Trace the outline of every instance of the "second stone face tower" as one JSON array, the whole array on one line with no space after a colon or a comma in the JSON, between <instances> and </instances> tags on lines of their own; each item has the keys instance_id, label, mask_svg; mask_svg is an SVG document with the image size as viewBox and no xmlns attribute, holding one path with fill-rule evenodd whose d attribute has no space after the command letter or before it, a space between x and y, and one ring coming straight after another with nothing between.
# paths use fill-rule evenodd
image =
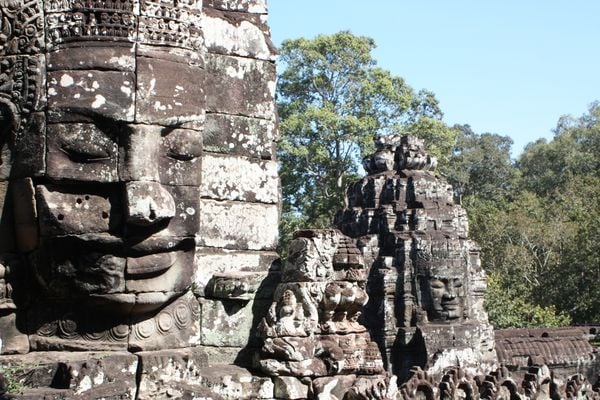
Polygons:
<instances>
[{"instance_id":1,"label":"second stone face tower","mask_svg":"<svg viewBox=\"0 0 600 400\"><path fill-rule=\"evenodd\" d=\"M427 366L431 374L440 374L444 367L457 364L466 369L486 370L494 364L496 357L494 350L493 331L483 307L483 294L485 290L485 272L481 269L478 246L468 238L468 222L465 210L453 202L452 186L432 173L438 161L425 152L423 140L408 136L389 136L376 138L376 152L362 161L368 175L351 185L347 192L345 208L336 215L334 225L346 235L355 239L370 271L367 286L370 300L364 313L365 321L381 348L387 368L402 380L406 378L410 366Z\"/></svg>"}]
</instances>

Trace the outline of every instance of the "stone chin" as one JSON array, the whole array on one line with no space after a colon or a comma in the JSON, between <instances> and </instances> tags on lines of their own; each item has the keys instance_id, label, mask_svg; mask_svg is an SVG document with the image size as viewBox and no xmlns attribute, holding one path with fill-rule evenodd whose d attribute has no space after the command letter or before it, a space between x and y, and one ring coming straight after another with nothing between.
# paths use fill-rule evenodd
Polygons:
<instances>
[{"instance_id":1,"label":"stone chin","mask_svg":"<svg viewBox=\"0 0 600 400\"><path fill-rule=\"evenodd\" d=\"M444 304L443 307L444 307L443 314L444 315L446 316L448 320L457 320L461 318L462 318L463 310L461 305L457 303L453 303L455 304Z\"/></svg>"},{"instance_id":2,"label":"stone chin","mask_svg":"<svg viewBox=\"0 0 600 400\"><path fill-rule=\"evenodd\" d=\"M462 304L458 301L449 301L445 302L442 302L441 305L434 307L431 318L431 322L455 322L459 320L463 317L463 308Z\"/></svg>"}]
</instances>

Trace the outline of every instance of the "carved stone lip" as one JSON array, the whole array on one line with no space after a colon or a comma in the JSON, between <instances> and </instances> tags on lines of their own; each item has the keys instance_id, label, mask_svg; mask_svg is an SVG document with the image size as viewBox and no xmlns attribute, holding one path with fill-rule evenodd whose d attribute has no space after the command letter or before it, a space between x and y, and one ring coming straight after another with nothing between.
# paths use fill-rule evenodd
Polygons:
<instances>
[{"instance_id":1,"label":"carved stone lip","mask_svg":"<svg viewBox=\"0 0 600 400\"><path fill-rule=\"evenodd\" d=\"M460 306L459 302L455 301L450 301L448 302L442 302L442 308L445 310L455 310L459 308Z\"/></svg>"},{"instance_id":2,"label":"carved stone lip","mask_svg":"<svg viewBox=\"0 0 600 400\"><path fill-rule=\"evenodd\" d=\"M175 262L177 258L176 254L173 252L167 252L163 253L159 253L138 257L127 257L126 273L126 277L134 279L142 279L158 275L170 268Z\"/></svg>"},{"instance_id":3,"label":"carved stone lip","mask_svg":"<svg viewBox=\"0 0 600 400\"><path fill-rule=\"evenodd\" d=\"M194 238L188 237L162 236L151 236L142 240L129 238L124 240L125 247L127 248L132 256L138 255L155 254L157 253L188 249L194 246L195 243Z\"/></svg>"},{"instance_id":4,"label":"carved stone lip","mask_svg":"<svg viewBox=\"0 0 600 400\"><path fill-rule=\"evenodd\" d=\"M194 238L190 237L164 236L155 235L144 238L124 238L107 233L90 233L73 236L71 237L85 243L87 247L100 251L105 251L112 254L130 257L140 257L148 255L191 249L194 245Z\"/></svg>"}]
</instances>

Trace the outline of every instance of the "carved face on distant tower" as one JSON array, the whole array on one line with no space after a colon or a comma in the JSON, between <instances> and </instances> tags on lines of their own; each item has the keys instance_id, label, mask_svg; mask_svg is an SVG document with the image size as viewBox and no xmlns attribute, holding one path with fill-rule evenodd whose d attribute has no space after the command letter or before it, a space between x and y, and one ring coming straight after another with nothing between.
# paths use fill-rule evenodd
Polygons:
<instances>
[{"instance_id":1,"label":"carved face on distant tower","mask_svg":"<svg viewBox=\"0 0 600 400\"><path fill-rule=\"evenodd\" d=\"M466 267L466 260L459 252L434 250L428 249L419 253L417 273L420 294L419 296L421 309L427 313L427 317L430 322L450 322L462 320L465 315L465 305L467 280Z\"/></svg>"},{"instance_id":2,"label":"carved face on distant tower","mask_svg":"<svg viewBox=\"0 0 600 400\"><path fill-rule=\"evenodd\" d=\"M34 226L16 226L22 249L28 253L34 273L47 298L92 300L117 311L137 313L155 309L190 289L194 253L194 236L198 230L200 170L202 147L201 131L204 113L203 72L200 55L201 41L197 30L201 1L146 1L117 0L110 2L98 0L44 0L14 7L1 3L4 26L12 24L13 36L1 44L0 98L10 98L15 110L2 106L3 120L12 120L14 162L10 176L21 194L31 191L34 201L17 203L17 214L35 216ZM10 79L16 87L1 86Z\"/></svg>"},{"instance_id":3,"label":"carved face on distant tower","mask_svg":"<svg viewBox=\"0 0 600 400\"><path fill-rule=\"evenodd\" d=\"M456 277L432 277L429 281L429 294L431 299L430 320L452 320L462 318L464 309L463 300L464 296L463 283L461 279Z\"/></svg>"}]
</instances>

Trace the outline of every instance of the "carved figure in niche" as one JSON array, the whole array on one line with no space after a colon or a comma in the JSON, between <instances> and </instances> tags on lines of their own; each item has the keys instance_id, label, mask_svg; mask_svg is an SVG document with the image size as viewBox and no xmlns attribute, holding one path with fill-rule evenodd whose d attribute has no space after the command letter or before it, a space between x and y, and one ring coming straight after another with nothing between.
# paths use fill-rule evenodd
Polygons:
<instances>
[{"instance_id":1,"label":"carved figure in niche","mask_svg":"<svg viewBox=\"0 0 600 400\"><path fill-rule=\"evenodd\" d=\"M0 259L0 310L10 310L15 308L15 305L12 299L12 286L8 279L10 274L10 267L4 263Z\"/></svg>"},{"instance_id":2,"label":"carved figure in niche","mask_svg":"<svg viewBox=\"0 0 600 400\"><path fill-rule=\"evenodd\" d=\"M289 255L284 266L284 272L286 277L286 281L322 281L332 276L333 272L332 263L335 249L331 243L332 239L329 235L322 238L310 238L299 237L291 242L289 246Z\"/></svg>"},{"instance_id":3,"label":"carved figure in niche","mask_svg":"<svg viewBox=\"0 0 600 400\"><path fill-rule=\"evenodd\" d=\"M330 332L343 331L351 329L361 329L358 320L364 306L368 300L368 296L364 290L355 284L348 282L335 282L327 285L323 296L320 327L325 332Z\"/></svg>"},{"instance_id":4,"label":"carved figure in niche","mask_svg":"<svg viewBox=\"0 0 600 400\"><path fill-rule=\"evenodd\" d=\"M277 315L279 323L277 331L278 335L288 336L286 335L294 336L298 331L297 322L302 320L300 316L296 317L298 311L302 312L302 305L297 303L296 296L292 290L287 289L283 292L281 303L277 305ZM300 306L300 310L298 310L298 306Z\"/></svg>"},{"instance_id":5,"label":"carved figure in niche","mask_svg":"<svg viewBox=\"0 0 600 400\"><path fill-rule=\"evenodd\" d=\"M368 299L365 289L367 274L362 256L354 241L335 230L298 231L295 238L289 245L290 255L283 269L282 280L275 291L273 301L268 315L258 326L259 335L264 341L258 361L259 368L268 375L284 375L298 377L311 377L315 379L315 398L391 399L390 395L396 388L395 381L383 372L383 363L378 345L373 341L366 329L359 321L362 310Z\"/></svg>"},{"instance_id":6,"label":"carved figure in niche","mask_svg":"<svg viewBox=\"0 0 600 400\"><path fill-rule=\"evenodd\" d=\"M6 34L12 37L0 39L2 62L0 66L0 110L3 121L10 121L12 170L7 175L14 195L15 233L18 249L26 255L37 289L30 307L26 311L33 348L51 350L70 340L72 349L104 349L104 341L135 349L188 346L186 340L160 343L160 336L186 331L197 324L197 304L190 294L195 243L194 235L198 232L204 102L202 83L204 77L200 54L180 32L179 26L196 24L202 4L185 5L190 20L164 23L162 14L147 13L146 20L163 26L168 38L157 39L160 43L132 34L139 18L131 2L51 2L44 20L41 1L31 1L23 8L0 4ZM33 24L26 29L20 25L25 12ZM41 311L49 304L53 305L51 314ZM98 31L102 37L87 41ZM88 316L93 309L94 321Z\"/></svg>"}]
</instances>

